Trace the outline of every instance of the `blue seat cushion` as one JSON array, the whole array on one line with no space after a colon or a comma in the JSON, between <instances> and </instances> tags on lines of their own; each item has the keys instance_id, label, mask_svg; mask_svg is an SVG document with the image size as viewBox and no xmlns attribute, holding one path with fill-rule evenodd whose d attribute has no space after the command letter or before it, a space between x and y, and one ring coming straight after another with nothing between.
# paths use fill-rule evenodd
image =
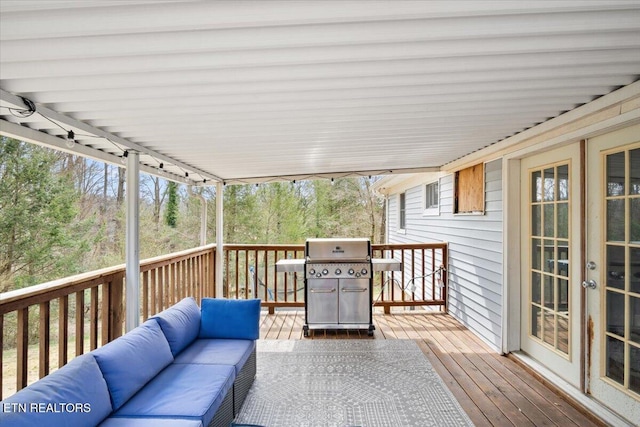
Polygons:
<instances>
[{"instance_id":1,"label":"blue seat cushion","mask_svg":"<svg viewBox=\"0 0 640 427\"><path fill-rule=\"evenodd\" d=\"M256 347L255 341L251 340L225 339L199 339L194 342L175 358L174 364L214 364L235 366L235 372L237 376L251 354Z\"/></svg>"},{"instance_id":2,"label":"blue seat cushion","mask_svg":"<svg viewBox=\"0 0 640 427\"><path fill-rule=\"evenodd\" d=\"M212 298L203 298L201 304L201 323L199 337L204 338L240 339L255 340L259 338L260 299L239 300Z\"/></svg>"},{"instance_id":3,"label":"blue seat cushion","mask_svg":"<svg viewBox=\"0 0 640 427\"><path fill-rule=\"evenodd\" d=\"M193 364L171 364L159 374L116 412L111 416L116 417L143 417L178 418L199 419L205 427L210 423L228 391L232 389L235 378L235 371L233 366Z\"/></svg>"},{"instance_id":4,"label":"blue seat cushion","mask_svg":"<svg viewBox=\"0 0 640 427\"><path fill-rule=\"evenodd\" d=\"M199 333L200 325L200 309L194 299L189 297L182 300L176 304L152 317L157 320L169 344L171 351L174 356L184 349L190 343L196 339Z\"/></svg>"},{"instance_id":5,"label":"blue seat cushion","mask_svg":"<svg viewBox=\"0 0 640 427\"><path fill-rule=\"evenodd\" d=\"M173 357L168 343L158 323L153 318L124 335L98 349L92 351L105 379L111 395L111 400L114 410L118 409L132 396L169 364L173 362Z\"/></svg>"},{"instance_id":6,"label":"blue seat cushion","mask_svg":"<svg viewBox=\"0 0 640 427\"><path fill-rule=\"evenodd\" d=\"M3 409L0 413L0 426L77 426L81 425L94 426L98 424L111 413L112 409L108 388L97 363L92 354L86 354L75 358L66 365L37 382L2 401Z\"/></svg>"},{"instance_id":7,"label":"blue seat cushion","mask_svg":"<svg viewBox=\"0 0 640 427\"><path fill-rule=\"evenodd\" d=\"M100 424L99 427L203 427L202 421L195 419L162 418L151 417L147 418L120 417L110 417Z\"/></svg>"}]
</instances>

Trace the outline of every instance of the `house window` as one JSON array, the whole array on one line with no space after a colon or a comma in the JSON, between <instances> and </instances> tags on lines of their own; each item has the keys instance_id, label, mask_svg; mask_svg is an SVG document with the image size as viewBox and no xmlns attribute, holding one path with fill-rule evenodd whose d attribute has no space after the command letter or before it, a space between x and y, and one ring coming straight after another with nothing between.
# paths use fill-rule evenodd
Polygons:
<instances>
[{"instance_id":1,"label":"house window","mask_svg":"<svg viewBox=\"0 0 640 427\"><path fill-rule=\"evenodd\" d=\"M399 228L404 230L406 226L406 193L401 193L399 196Z\"/></svg>"},{"instance_id":2,"label":"house window","mask_svg":"<svg viewBox=\"0 0 640 427\"><path fill-rule=\"evenodd\" d=\"M478 164L455 173L455 192L454 213L484 213L484 164Z\"/></svg>"},{"instance_id":3,"label":"house window","mask_svg":"<svg viewBox=\"0 0 640 427\"><path fill-rule=\"evenodd\" d=\"M439 215L439 200L438 181L425 185L425 202L424 209L425 207L424 215Z\"/></svg>"}]
</instances>

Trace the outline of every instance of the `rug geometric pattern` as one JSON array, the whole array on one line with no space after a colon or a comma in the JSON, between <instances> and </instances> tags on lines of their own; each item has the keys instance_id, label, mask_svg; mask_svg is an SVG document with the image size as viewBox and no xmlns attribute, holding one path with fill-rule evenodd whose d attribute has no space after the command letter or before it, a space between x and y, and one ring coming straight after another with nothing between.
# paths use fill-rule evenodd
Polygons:
<instances>
[{"instance_id":1,"label":"rug geometric pattern","mask_svg":"<svg viewBox=\"0 0 640 427\"><path fill-rule=\"evenodd\" d=\"M275 427L350 426L382 427L397 426L474 426L470 420L414 341L408 340L301 340L295 341L259 340L257 344L257 377L235 422Z\"/></svg>"}]
</instances>

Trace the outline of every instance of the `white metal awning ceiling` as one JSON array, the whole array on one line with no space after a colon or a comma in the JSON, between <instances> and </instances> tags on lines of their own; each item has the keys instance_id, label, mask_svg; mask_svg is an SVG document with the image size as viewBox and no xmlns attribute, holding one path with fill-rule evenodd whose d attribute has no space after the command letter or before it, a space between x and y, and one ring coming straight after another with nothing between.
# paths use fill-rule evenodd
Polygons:
<instances>
[{"instance_id":1,"label":"white metal awning ceiling","mask_svg":"<svg viewBox=\"0 0 640 427\"><path fill-rule=\"evenodd\" d=\"M370 174L434 169L636 81L640 75L640 0L476 1L116 1L0 0L0 131L63 147L68 130L73 130L78 143L72 149L107 160L129 149L140 150L143 170L154 171L162 162L164 171L197 183L209 178L233 182L252 182L354 173ZM38 109L31 116L21 96L33 102Z\"/></svg>"}]
</instances>

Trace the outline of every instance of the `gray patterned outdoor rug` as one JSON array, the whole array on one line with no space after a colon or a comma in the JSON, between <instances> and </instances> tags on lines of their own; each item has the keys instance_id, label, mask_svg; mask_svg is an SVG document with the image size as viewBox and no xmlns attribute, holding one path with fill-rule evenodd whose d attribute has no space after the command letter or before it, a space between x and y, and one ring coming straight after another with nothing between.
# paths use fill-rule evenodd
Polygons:
<instances>
[{"instance_id":1,"label":"gray patterned outdoor rug","mask_svg":"<svg viewBox=\"0 0 640 427\"><path fill-rule=\"evenodd\" d=\"M256 379L235 422L273 427L332 426L340 427L351 426L417 426L472 426L472 423L415 342L411 340L306 340L293 341L260 340L257 345L257 374Z\"/></svg>"}]
</instances>

